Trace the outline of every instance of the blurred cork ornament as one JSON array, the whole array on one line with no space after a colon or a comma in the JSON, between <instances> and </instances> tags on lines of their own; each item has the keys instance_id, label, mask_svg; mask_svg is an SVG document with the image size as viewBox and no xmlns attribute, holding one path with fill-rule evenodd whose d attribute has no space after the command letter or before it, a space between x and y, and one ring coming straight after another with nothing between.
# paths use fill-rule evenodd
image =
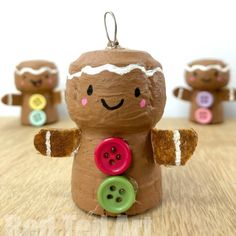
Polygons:
<instances>
[{"instance_id":1,"label":"blurred cork ornament","mask_svg":"<svg viewBox=\"0 0 236 236\"><path fill-rule=\"evenodd\" d=\"M38 127L58 121L58 114L56 108L57 104L61 103L63 96L63 91L54 91L54 89L58 83L58 72L57 68L55 64L51 62L43 60L31 60L29 61L25 61L16 66L15 75L15 82L16 88L22 93L16 94L7 94L2 97L2 102L7 105L14 106L21 106L21 123L24 125L29 125Z\"/></svg>"},{"instance_id":2,"label":"blurred cork ornament","mask_svg":"<svg viewBox=\"0 0 236 236\"><path fill-rule=\"evenodd\" d=\"M187 101L191 102L190 115L189 119L194 122L204 125L221 123L224 121L223 104L221 103L228 101L236 101L236 89L232 88L226 88L230 78L229 66L222 61L213 59L203 59L194 61L188 64L185 70L185 78L187 83L192 89L182 88L176 88L173 93L178 98Z\"/></svg>"}]
</instances>

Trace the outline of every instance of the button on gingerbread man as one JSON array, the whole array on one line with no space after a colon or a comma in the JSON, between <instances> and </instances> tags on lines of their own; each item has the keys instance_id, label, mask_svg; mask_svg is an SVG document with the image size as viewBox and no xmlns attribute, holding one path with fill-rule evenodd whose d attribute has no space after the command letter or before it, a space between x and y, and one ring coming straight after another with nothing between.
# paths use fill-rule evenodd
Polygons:
<instances>
[{"instance_id":1,"label":"button on gingerbread man","mask_svg":"<svg viewBox=\"0 0 236 236\"><path fill-rule=\"evenodd\" d=\"M30 61L25 61L21 63L16 67L15 74L15 81L16 87L22 94L7 94L2 98L2 102L7 105L13 105L22 107L21 116L21 123L24 125L40 126L58 121L58 114L55 105L61 102L62 98L62 93L58 91L57 92L53 91L58 83L58 71L55 64L51 62L42 60L32 60Z\"/></svg>"},{"instance_id":2,"label":"button on gingerbread man","mask_svg":"<svg viewBox=\"0 0 236 236\"><path fill-rule=\"evenodd\" d=\"M192 89L191 90L183 88L176 88L174 91L174 95L179 98L185 100L191 102L190 119L192 121L201 124L213 124L222 123L224 118L222 102L227 101L236 101L236 90L231 88L232 89L225 88L229 81L229 67L224 62L217 60L198 60L188 64L186 68L185 74L186 80L188 84Z\"/></svg>"},{"instance_id":3,"label":"button on gingerbread man","mask_svg":"<svg viewBox=\"0 0 236 236\"><path fill-rule=\"evenodd\" d=\"M78 128L71 129L42 129L35 137L34 143L36 148L41 154L54 157L70 156L72 152L75 156L72 171L72 196L76 205L87 212L91 211L98 215L109 215L113 216L119 214L136 215L156 206L161 202L161 172L160 165L170 165L177 166L184 165L192 155L197 144L197 133L193 130L159 130L154 127L162 116L164 110L166 98L164 77L161 65L146 52L116 48L89 52L82 55L74 62L70 66L66 89L66 102L71 119L75 122Z\"/></svg>"}]
</instances>

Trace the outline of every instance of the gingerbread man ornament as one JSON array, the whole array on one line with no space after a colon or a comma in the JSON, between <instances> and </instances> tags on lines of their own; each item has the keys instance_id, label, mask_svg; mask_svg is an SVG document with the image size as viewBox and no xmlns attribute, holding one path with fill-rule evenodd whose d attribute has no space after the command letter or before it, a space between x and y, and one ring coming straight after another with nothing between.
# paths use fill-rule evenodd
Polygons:
<instances>
[{"instance_id":1,"label":"gingerbread man ornament","mask_svg":"<svg viewBox=\"0 0 236 236\"><path fill-rule=\"evenodd\" d=\"M197 60L188 64L186 68L185 75L186 80L191 89L179 88L174 89L174 95L179 98L183 100L191 102L190 116L190 120L197 123L202 124L213 124L222 123L224 119L222 102L227 101L236 101L236 90L231 88L232 89L225 88L229 81L229 67L223 62L219 60Z\"/></svg>"},{"instance_id":2,"label":"gingerbread man ornament","mask_svg":"<svg viewBox=\"0 0 236 236\"><path fill-rule=\"evenodd\" d=\"M108 49L84 53L74 62L70 66L66 89L66 101L71 119L76 123L77 128L71 129L43 129L35 136L34 145L41 154L53 157L60 157L74 155L74 160L72 170L72 198L76 205L83 210L99 215L115 216L119 214L136 215L156 206L161 202L161 172L160 165L170 165L177 166L184 165L192 155L197 144L197 133L193 130L159 130L154 127L161 118L164 110L166 98L164 77L161 64L145 52L120 48L115 40L109 43Z\"/></svg>"},{"instance_id":3,"label":"gingerbread man ornament","mask_svg":"<svg viewBox=\"0 0 236 236\"><path fill-rule=\"evenodd\" d=\"M2 97L2 102L7 105L13 105L22 107L21 114L21 123L24 125L40 126L58 121L58 114L55 105L61 103L62 97L62 92L59 91L55 92L54 89L58 83L58 72L57 68L55 64L51 62L42 60L32 60L30 61L25 61L16 66L15 75L15 81L16 87L22 94L8 94Z\"/></svg>"}]
</instances>

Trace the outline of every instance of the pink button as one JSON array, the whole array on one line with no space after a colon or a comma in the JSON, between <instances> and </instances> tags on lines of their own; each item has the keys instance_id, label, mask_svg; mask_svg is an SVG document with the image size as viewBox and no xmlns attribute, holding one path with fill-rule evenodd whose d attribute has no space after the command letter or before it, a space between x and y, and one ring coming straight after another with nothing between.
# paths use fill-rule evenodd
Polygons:
<instances>
[{"instance_id":1,"label":"pink button","mask_svg":"<svg viewBox=\"0 0 236 236\"><path fill-rule=\"evenodd\" d=\"M196 110L195 113L195 119L198 123L203 124L209 124L212 120L213 116L211 111L208 109L204 108L200 108Z\"/></svg>"},{"instance_id":2,"label":"pink button","mask_svg":"<svg viewBox=\"0 0 236 236\"><path fill-rule=\"evenodd\" d=\"M120 138L109 138L104 140L96 147L94 155L95 161L96 164L99 170L100 170L104 173L110 175L117 175L121 174L126 171L129 167L130 166L132 157L130 148L126 142Z\"/></svg>"},{"instance_id":3,"label":"pink button","mask_svg":"<svg viewBox=\"0 0 236 236\"><path fill-rule=\"evenodd\" d=\"M214 98L212 94L208 92L204 91L200 92L199 92L196 97L196 99L198 106L206 108L211 107L214 101Z\"/></svg>"}]
</instances>

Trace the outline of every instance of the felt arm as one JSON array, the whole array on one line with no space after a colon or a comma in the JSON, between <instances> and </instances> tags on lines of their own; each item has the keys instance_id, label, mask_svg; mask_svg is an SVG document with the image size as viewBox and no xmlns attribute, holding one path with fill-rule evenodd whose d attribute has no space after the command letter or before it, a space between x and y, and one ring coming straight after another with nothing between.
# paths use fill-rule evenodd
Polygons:
<instances>
[{"instance_id":1,"label":"felt arm","mask_svg":"<svg viewBox=\"0 0 236 236\"><path fill-rule=\"evenodd\" d=\"M17 106L18 105L22 105L22 95L20 94L7 94L3 96L2 99L1 99L4 104L9 105L13 105Z\"/></svg>"},{"instance_id":2,"label":"felt arm","mask_svg":"<svg viewBox=\"0 0 236 236\"><path fill-rule=\"evenodd\" d=\"M192 96L192 91L189 90L181 87L180 88L176 88L173 92L174 96L175 96L180 99L187 101L190 101Z\"/></svg>"},{"instance_id":3,"label":"felt arm","mask_svg":"<svg viewBox=\"0 0 236 236\"><path fill-rule=\"evenodd\" d=\"M76 152L79 146L80 139L81 135L81 131L79 129L73 128L75 129L41 129L38 134L35 135L34 140L34 145L36 149L37 150L42 154L46 156L57 157L61 157L70 156L75 152Z\"/></svg>"},{"instance_id":4,"label":"felt arm","mask_svg":"<svg viewBox=\"0 0 236 236\"><path fill-rule=\"evenodd\" d=\"M183 129L171 131L172 130L161 130L153 129L151 133L151 138L154 155L155 160L158 164L163 165L184 165L190 158L194 152L197 145L198 137L197 133L192 129Z\"/></svg>"},{"instance_id":5,"label":"felt arm","mask_svg":"<svg viewBox=\"0 0 236 236\"><path fill-rule=\"evenodd\" d=\"M55 104L59 104L63 102L64 94L64 89L63 91L59 91L53 92L53 103Z\"/></svg>"},{"instance_id":6,"label":"felt arm","mask_svg":"<svg viewBox=\"0 0 236 236\"><path fill-rule=\"evenodd\" d=\"M220 92L220 97L221 101L236 101L236 89L231 88L229 89L222 89Z\"/></svg>"}]
</instances>

